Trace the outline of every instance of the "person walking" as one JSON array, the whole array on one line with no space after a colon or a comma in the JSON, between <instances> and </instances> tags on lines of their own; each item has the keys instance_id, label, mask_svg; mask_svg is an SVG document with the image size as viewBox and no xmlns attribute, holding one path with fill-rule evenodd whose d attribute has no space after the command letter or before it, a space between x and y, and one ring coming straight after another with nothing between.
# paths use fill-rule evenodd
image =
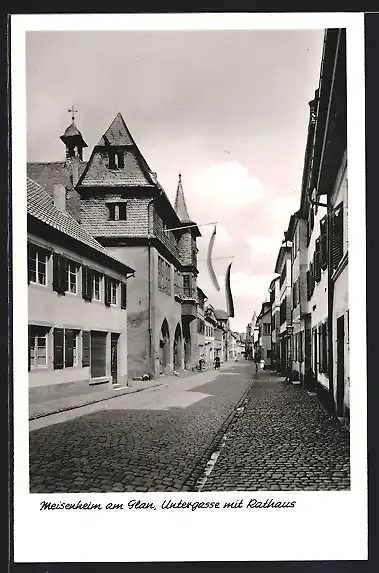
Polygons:
<instances>
[{"instance_id":1,"label":"person walking","mask_svg":"<svg viewBox=\"0 0 379 573\"><path fill-rule=\"evenodd\" d=\"M214 362L214 367L215 371L216 369L220 369L220 357L218 356L216 356Z\"/></svg>"}]
</instances>

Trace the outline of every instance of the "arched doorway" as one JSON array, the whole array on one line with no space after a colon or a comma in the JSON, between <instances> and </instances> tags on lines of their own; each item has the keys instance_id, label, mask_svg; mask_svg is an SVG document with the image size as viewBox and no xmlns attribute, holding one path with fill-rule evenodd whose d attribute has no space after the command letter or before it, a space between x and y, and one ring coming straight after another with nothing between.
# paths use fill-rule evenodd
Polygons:
<instances>
[{"instance_id":1,"label":"arched doorway","mask_svg":"<svg viewBox=\"0 0 379 573\"><path fill-rule=\"evenodd\" d=\"M181 328L179 324L177 324L175 331L173 346L173 356L174 370L177 371L181 369L182 365L182 337Z\"/></svg>"},{"instance_id":2,"label":"arched doorway","mask_svg":"<svg viewBox=\"0 0 379 573\"><path fill-rule=\"evenodd\" d=\"M168 324L166 319L164 319L161 329L160 338L160 346L159 350L160 364L160 373L165 373L167 367L169 363L170 357L170 340L169 329Z\"/></svg>"}]
</instances>

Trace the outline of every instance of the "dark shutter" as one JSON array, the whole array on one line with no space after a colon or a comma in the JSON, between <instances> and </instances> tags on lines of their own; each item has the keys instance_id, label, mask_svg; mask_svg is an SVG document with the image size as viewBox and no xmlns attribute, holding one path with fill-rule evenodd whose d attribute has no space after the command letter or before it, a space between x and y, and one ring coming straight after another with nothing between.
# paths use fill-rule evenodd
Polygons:
<instances>
[{"instance_id":1,"label":"dark shutter","mask_svg":"<svg viewBox=\"0 0 379 573\"><path fill-rule=\"evenodd\" d=\"M101 377L106 375L106 333L100 332L91 332L91 377L94 378Z\"/></svg>"},{"instance_id":2,"label":"dark shutter","mask_svg":"<svg viewBox=\"0 0 379 573\"><path fill-rule=\"evenodd\" d=\"M104 301L106 306L110 306L110 302L111 296L110 297L111 283L110 278L106 275L104 275Z\"/></svg>"},{"instance_id":3,"label":"dark shutter","mask_svg":"<svg viewBox=\"0 0 379 573\"><path fill-rule=\"evenodd\" d=\"M82 275L82 296L84 300L90 301L92 300L93 292L93 274L92 269L89 268L85 266L83 266Z\"/></svg>"},{"instance_id":4,"label":"dark shutter","mask_svg":"<svg viewBox=\"0 0 379 573\"><path fill-rule=\"evenodd\" d=\"M28 284L30 284L31 278L31 271L30 262L31 252L30 243L27 243L27 258L28 276Z\"/></svg>"},{"instance_id":5,"label":"dark shutter","mask_svg":"<svg viewBox=\"0 0 379 573\"><path fill-rule=\"evenodd\" d=\"M65 257L61 256L61 286L63 294L64 292L68 291L68 261Z\"/></svg>"},{"instance_id":6,"label":"dark shutter","mask_svg":"<svg viewBox=\"0 0 379 573\"><path fill-rule=\"evenodd\" d=\"M127 307L127 287L126 283L122 282L121 285L121 307L122 309L126 309Z\"/></svg>"},{"instance_id":7,"label":"dark shutter","mask_svg":"<svg viewBox=\"0 0 379 573\"><path fill-rule=\"evenodd\" d=\"M343 210L341 206L333 213L332 226L332 251L333 265L333 269L336 269L343 256Z\"/></svg>"},{"instance_id":8,"label":"dark shutter","mask_svg":"<svg viewBox=\"0 0 379 573\"><path fill-rule=\"evenodd\" d=\"M53 290L57 292L60 292L60 281L59 283L60 277L60 255L54 251L53 256Z\"/></svg>"},{"instance_id":9,"label":"dark shutter","mask_svg":"<svg viewBox=\"0 0 379 573\"><path fill-rule=\"evenodd\" d=\"M90 353L91 339L91 335L90 331L83 331L82 334L82 367L86 367L90 366Z\"/></svg>"},{"instance_id":10,"label":"dark shutter","mask_svg":"<svg viewBox=\"0 0 379 573\"><path fill-rule=\"evenodd\" d=\"M85 300L87 300L88 296L87 291L88 284L87 286L87 279L88 267L87 267L83 265L82 268L82 298Z\"/></svg>"},{"instance_id":11,"label":"dark shutter","mask_svg":"<svg viewBox=\"0 0 379 573\"><path fill-rule=\"evenodd\" d=\"M73 365L73 331L71 330L65 330L65 367L72 367Z\"/></svg>"},{"instance_id":12,"label":"dark shutter","mask_svg":"<svg viewBox=\"0 0 379 573\"><path fill-rule=\"evenodd\" d=\"M317 238L315 244L315 279L318 283L321 279L321 253L320 238Z\"/></svg>"},{"instance_id":13,"label":"dark shutter","mask_svg":"<svg viewBox=\"0 0 379 573\"><path fill-rule=\"evenodd\" d=\"M327 261L328 257L327 256L328 252L327 241L327 221L328 220L324 219L320 221L320 264L322 269L325 270L327 267Z\"/></svg>"},{"instance_id":14,"label":"dark shutter","mask_svg":"<svg viewBox=\"0 0 379 573\"><path fill-rule=\"evenodd\" d=\"M63 295L67 289L68 291L68 281L66 263L66 259L61 254L57 253L53 253L53 290Z\"/></svg>"},{"instance_id":15,"label":"dark shutter","mask_svg":"<svg viewBox=\"0 0 379 573\"><path fill-rule=\"evenodd\" d=\"M54 369L63 369L63 346L64 340L63 333L63 329L55 328L54 331Z\"/></svg>"}]
</instances>

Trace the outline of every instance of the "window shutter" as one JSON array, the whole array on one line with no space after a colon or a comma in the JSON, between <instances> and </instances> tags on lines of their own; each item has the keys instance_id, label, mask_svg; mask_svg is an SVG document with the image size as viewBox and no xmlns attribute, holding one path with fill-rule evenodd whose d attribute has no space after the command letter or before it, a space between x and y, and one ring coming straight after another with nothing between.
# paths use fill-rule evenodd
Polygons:
<instances>
[{"instance_id":1,"label":"window shutter","mask_svg":"<svg viewBox=\"0 0 379 573\"><path fill-rule=\"evenodd\" d=\"M61 284L62 292L64 293L69 290L68 289L68 261L65 257L61 256Z\"/></svg>"},{"instance_id":2,"label":"window shutter","mask_svg":"<svg viewBox=\"0 0 379 573\"><path fill-rule=\"evenodd\" d=\"M332 249L333 269L336 269L343 256L343 210L340 206L333 215L332 232Z\"/></svg>"},{"instance_id":3,"label":"window shutter","mask_svg":"<svg viewBox=\"0 0 379 573\"><path fill-rule=\"evenodd\" d=\"M85 367L89 367L90 365L90 349L91 335L90 331L83 331L82 334L82 366Z\"/></svg>"},{"instance_id":4,"label":"window shutter","mask_svg":"<svg viewBox=\"0 0 379 573\"><path fill-rule=\"evenodd\" d=\"M122 282L121 285L121 307L122 309L126 309L127 307L127 287L126 283Z\"/></svg>"},{"instance_id":5,"label":"window shutter","mask_svg":"<svg viewBox=\"0 0 379 573\"><path fill-rule=\"evenodd\" d=\"M322 269L325 270L327 267L327 255L328 251L327 242L327 222L325 218L324 220L320 221L320 252L321 250L320 259L320 264Z\"/></svg>"},{"instance_id":6,"label":"window shutter","mask_svg":"<svg viewBox=\"0 0 379 573\"><path fill-rule=\"evenodd\" d=\"M54 251L53 256L53 290L57 292L60 292L60 287L59 289L60 281L59 283L60 275L60 255Z\"/></svg>"},{"instance_id":7,"label":"window shutter","mask_svg":"<svg viewBox=\"0 0 379 573\"><path fill-rule=\"evenodd\" d=\"M104 275L104 301L106 306L110 306L110 286L111 288L110 278L106 275Z\"/></svg>"},{"instance_id":8,"label":"window shutter","mask_svg":"<svg viewBox=\"0 0 379 573\"><path fill-rule=\"evenodd\" d=\"M315 249L315 279L318 283L321 279L321 252L320 248L321 248L320 242L320 238L318 238L317 240L316 238Z\"/></svg>"},{"instance_id":9,"label":"window shutter","mask_svg":"<svg viewBox=\"0 0 379 573\"><path fill-rule=\"evenodd\" d=\"M65 330L65 367L72 367L73 365L73 331L71 330Z\"/></svg>"},{"instance_id":10,"label":"window shutter","mask_svg":"<svg viewBox=\"0 0 379 573\"><path fill-rule=\"evenodd\" d=\"M91 268L87 268L87 274L86 278L87 284L86 290L87 300L91 301L93 297L93 271Z\"/></svg>"},{"instance_id":11,"label":"window shutter","mask_svg":"<svg viewBox=\"0 0 379 573\"><path fill-rule=\"evenodd\" d=\"M87 267L83 265L82 268L82 298L85 300L87 300L88 296L87 292L88 288L87 279L88 267Z\"/></svg>"},{"instance_id":12,"label":"window shutter","mask_svg":"<svg viewBox=\"0 0 379 573\"><path fill-rule=\"evenodd\" d=\"M55 328L54 331L54 369L63 369L63 329Z\"/></svg>"}]
</instances>

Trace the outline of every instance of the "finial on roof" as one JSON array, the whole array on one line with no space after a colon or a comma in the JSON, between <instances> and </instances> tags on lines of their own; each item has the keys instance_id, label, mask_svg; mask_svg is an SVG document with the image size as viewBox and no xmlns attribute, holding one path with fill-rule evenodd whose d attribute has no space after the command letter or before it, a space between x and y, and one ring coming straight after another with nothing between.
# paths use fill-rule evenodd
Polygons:
<instances>
[{"instance_id":1,"label":"finial on roof","mask_svg":"<svg viewBox=\"0 0 379 573\"><path fill-rule=\"evenodd\" d=\"M71 116L72 118L73 123L75 120L75 113L77 113L77 111L74 107L74 106L73 104L71 109L68 109L68 112L72 114Z\"/></svg>"}]
</instances>

